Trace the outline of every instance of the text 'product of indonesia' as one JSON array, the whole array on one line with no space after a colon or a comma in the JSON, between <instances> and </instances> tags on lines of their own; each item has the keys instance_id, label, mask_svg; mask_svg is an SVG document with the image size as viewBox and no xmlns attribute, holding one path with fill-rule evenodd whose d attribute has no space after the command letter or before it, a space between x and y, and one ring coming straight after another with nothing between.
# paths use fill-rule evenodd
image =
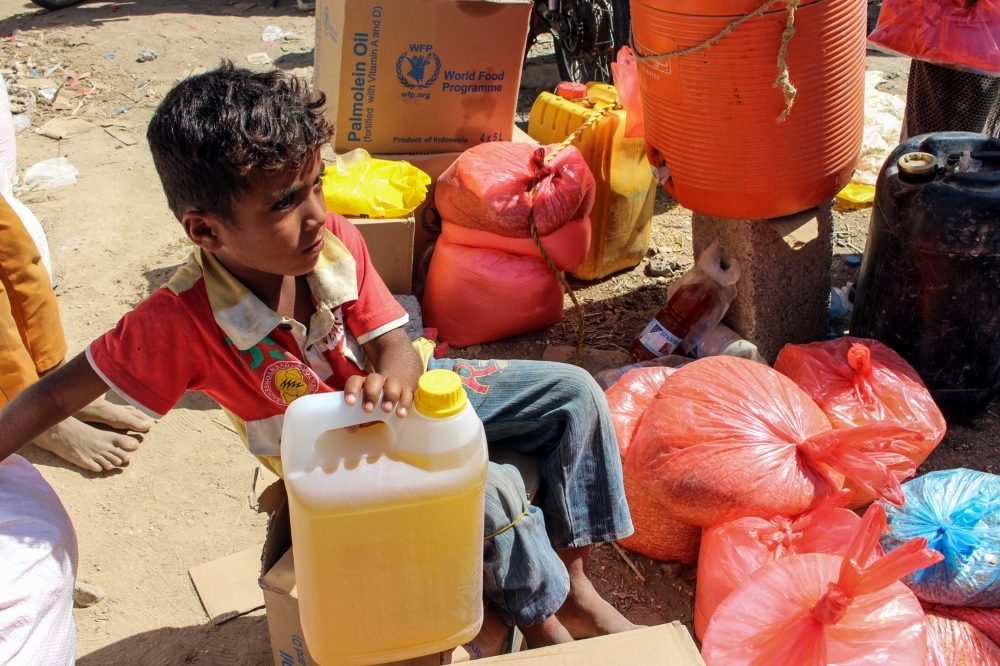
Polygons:
<instances>
[{"instance_id":1,"label":"text 'product of indonesia'","mask_svg":"<svg viewBox=\"0 0 1000 666\"><path fill-rule=\"evenodd\" d=\"M356 665L388 662L434 653L469 641L477 634L483 619L482 586L484 495L488 463L484 427L468 401L458 374L436 369L421 376L411 412L405 419L377 410L371 414L363 413L361 400L349 407L340 392L302 396L292 403L285 414L280 453L288 495L301 621L307 647L318 663ZM349 434L344 428L374 421L381 422Z\"/></svg>"}]
</instances>

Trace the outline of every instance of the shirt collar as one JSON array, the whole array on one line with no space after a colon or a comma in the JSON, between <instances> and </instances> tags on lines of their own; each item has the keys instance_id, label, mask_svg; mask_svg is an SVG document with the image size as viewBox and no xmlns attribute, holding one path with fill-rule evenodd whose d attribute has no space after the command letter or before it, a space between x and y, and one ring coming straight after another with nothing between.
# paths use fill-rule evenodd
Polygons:
<instances>
[{"instance_id":1,"label":"shirt collar","mask_svg":"<svg viewBox=\"0 0 1000 666\"><path fill-rule=\"evenodd\" d=\"M216 323L239 350L255 347L283 321L282 316L269 308L223 266L213 254L197 248L192 259L200 266L208 298ZM327 229L324 236L325 243L316 267L306 277L317 309L310 320L306 347L325 337L335 325L335 310L345 303L358 300L356 263L348 248Z\"/></svg>"}]
</instances>

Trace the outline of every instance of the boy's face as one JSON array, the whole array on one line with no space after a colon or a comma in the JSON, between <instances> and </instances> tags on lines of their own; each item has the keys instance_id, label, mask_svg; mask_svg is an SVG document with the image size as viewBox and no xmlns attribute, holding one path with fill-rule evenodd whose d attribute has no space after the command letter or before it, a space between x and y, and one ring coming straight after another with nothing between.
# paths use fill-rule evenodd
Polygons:
<instances>
[{"instance_id":1,"label":"boy's face","mask_svg":"<svg viewBox=\"0 0 1000 666\"><path fill-rule=\"evenodd\" d=\"M196 244L214 253L227 268L239 277L254 274L297 276L310 272L316 265L323 247L326 212L320 179L324 166L318 150L305 160L299 171L288 170L265 174L257 178L252 188L233 203L231 221L226 225L212 215L193 212L184 215L182 221L189 236Z\"/></svg>"}]
</instances>

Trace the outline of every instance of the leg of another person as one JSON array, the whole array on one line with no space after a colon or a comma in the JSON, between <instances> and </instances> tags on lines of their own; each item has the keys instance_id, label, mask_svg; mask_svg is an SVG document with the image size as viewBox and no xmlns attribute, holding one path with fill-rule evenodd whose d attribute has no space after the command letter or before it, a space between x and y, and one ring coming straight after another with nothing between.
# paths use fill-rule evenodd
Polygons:
<instances>
[{"instance_id":1,"label":"leg of another person","mask_svg":"<svg viewBox=\"0 0 1000 666\"><path fill-rule=\"evenodd\" d=\"M75 658L75 626L72 609L77 559L77 542L71 521L57 495L34 467L20 456L13 455L0 462L0 597L0 663L12 666L47 665L56 666L73 665Z\"/></svg>"},{"instance_id":2,"label":"leg of another person","mask_svg":"<svg viewBox=\"0 0 1000 666\"><path fill-rule=\"evenodd\" d=\"M0 288L4 292L0 308L0 365L5 371L0 381L0 408L23 389L64 362L67 346L49 275L42 264L37 247L13 209L0 196ZM68 419L34 440L36 444L83 468L98 471L126 463L130 452L139 446L134 438L93 428L76 419ZM113 427L148 431L152 421L133 408L114 406L102 398L77 415L87 420L109 424Z\"/></svg>"},{"instance_id":3,"label":"leg of another person","mask_svg":"<svg viewBox=\"0 0 1000 666\"><path fill-rule=\"evenodd\" d=\"M556 615L576 639L628 630L636 628L597 594L590 580L589 556L591 544L618 540L630 535L633 530L624 493L620 457L605 397L590 375L579 368L563 364L526 361L470 361L443 359L431 362L430 367L452 369L460 375L472 405L484 423L488 442L539 455L539 470L545 484L540 503L548 538L566 567L570 581L569 594Z\"/></svg>"},{"instance_id":4,"label":"leg of another person","mask_svg":"<svg viewBox=\"0 0 1000 666\"><path fill-rule=\"evenodd\" d=\"M1000 77L975 73L913 59L911 63L908 81L906 106L900 140L930 132L959 131L979 133L995 137L1000 135Z\"/></svg>"}]
</instances>

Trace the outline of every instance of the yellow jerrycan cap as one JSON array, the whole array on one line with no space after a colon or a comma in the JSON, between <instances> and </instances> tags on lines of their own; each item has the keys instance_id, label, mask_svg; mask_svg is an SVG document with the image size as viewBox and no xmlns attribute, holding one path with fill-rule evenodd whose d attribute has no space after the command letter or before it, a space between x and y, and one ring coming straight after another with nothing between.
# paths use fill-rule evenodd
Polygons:
<instances>
[{"instance_id":1,"label":"yellow jerrycan cap","mask_svg":"<svg viewBox=\"0 0 1000 666\"><path fill-rule=\"evenodd\" d=\"M443 369L427 371L420 377L414 401L414 405L418 411L426 416L434 418L446 418L458 414L466 405L468 400L459 375L452 371Z\"/></svg>"}]
</instances>

